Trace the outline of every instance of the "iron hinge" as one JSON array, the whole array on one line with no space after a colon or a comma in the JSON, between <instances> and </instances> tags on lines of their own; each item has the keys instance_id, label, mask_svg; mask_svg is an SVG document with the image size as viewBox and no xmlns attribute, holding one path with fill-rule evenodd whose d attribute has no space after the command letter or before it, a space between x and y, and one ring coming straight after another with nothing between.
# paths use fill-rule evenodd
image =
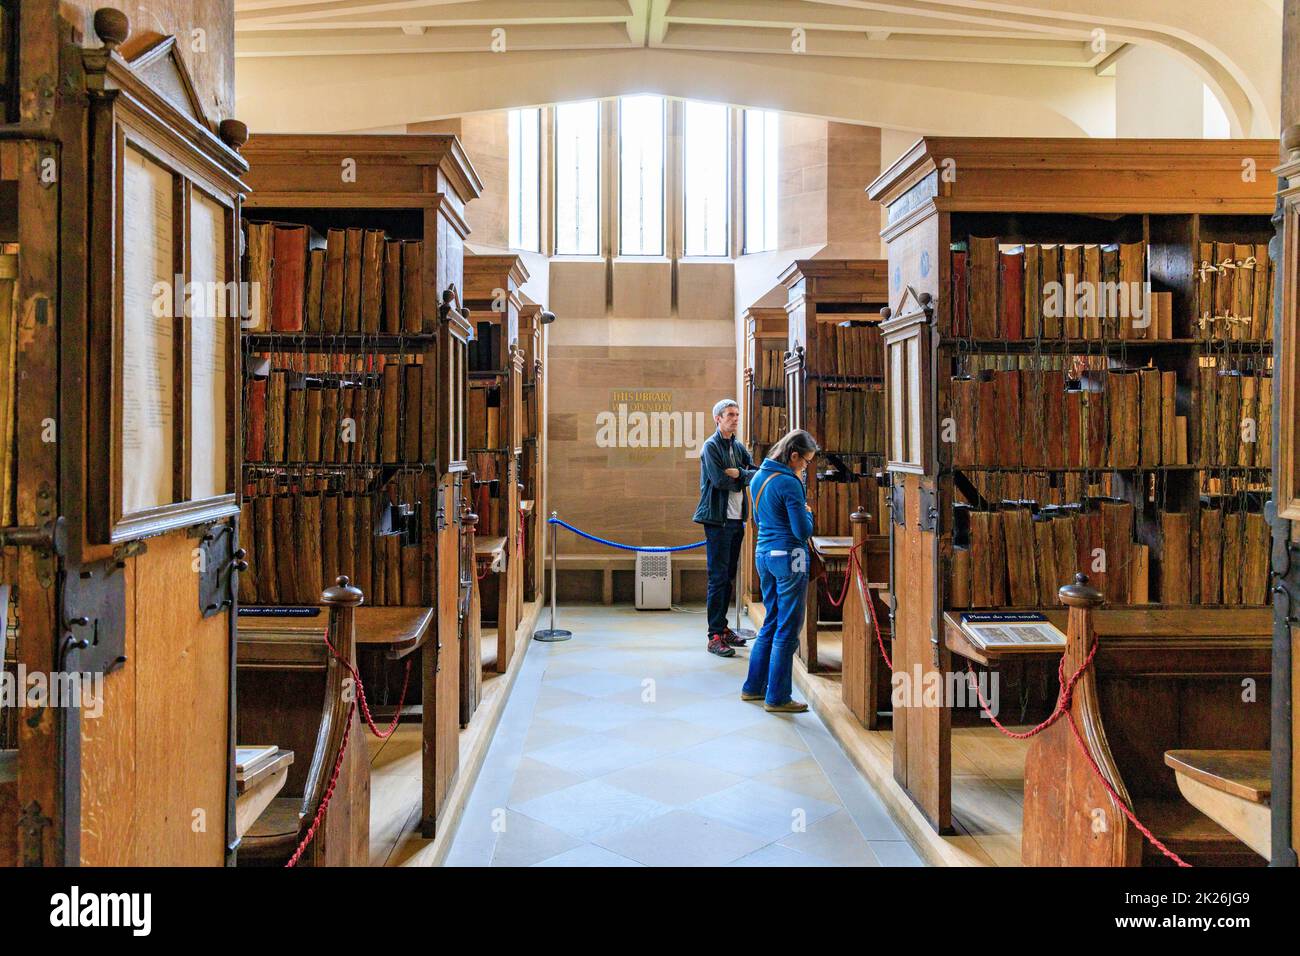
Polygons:
<instances>
[{"instance_id":1,"label":"iron hinge","mask_svg":"<svg viewBox=\"0 0 1300 956\"><path fill-rule=\"evenodd\" d=\"M920 489L919 510L919 527L922 532L937 532L939 513L938 502L939 498L937 488L922 485Z\"/></svg>"},{"instance_id":2,"label":"iron hinge","mask_svg":"<svg viewBox=\"0 0 1300 956\"><path fill-rule=\"evenodd\" d=\"M18 828L22 838L22 851L23 865L27 867L44 867L44 830L54 822L43 813L39 802L33 800L23 811L18 821Z\"/></svg>"},{"instance_id":3,"label":"iron hinge","mask_svg":"<svg viewBox=\"0 0 1300 956\"><path fill-rule=\"evenodd\" d=\"M895 525L901 527L905 520L905 498L904 487L900 482L891 485L888 503L891 519Z\"/></svg>"},{"instance_id":4,"label":"iron hinge","mask_svg":"<svg viewBox=\"0 0 1300 956\"><path fill-rule=\"evenodd\" d=\"M1284 615L1288 624L1300 624L1300 617L1295 613L1300 604L1300 556L1300 543L1288 541L1283 537L1275 537L1272 555L1272 568L1274 604L1277 611Z\"/></svg>"},{"instance_id":5,"label":"iron hinge","mask_svg":"<svg viewBox=\"0 0 1300 956\"><path fill-rule=\"evenodd\" d=\"M238 531L233 523L219 522L198 528L198 538L199 607L203 617L210 617L233 608L238 594L238 574L247 570L246 551L238 546Z\"/></svg>"}]
</instances>

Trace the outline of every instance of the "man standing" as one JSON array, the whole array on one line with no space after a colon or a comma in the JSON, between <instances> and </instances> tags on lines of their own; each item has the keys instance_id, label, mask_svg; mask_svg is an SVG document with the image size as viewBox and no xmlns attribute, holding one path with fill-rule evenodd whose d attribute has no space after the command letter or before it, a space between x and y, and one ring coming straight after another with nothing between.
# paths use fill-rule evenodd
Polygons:
<instances>
[{"instance_id":1,"label":"man standing","mask_svg":"<svg viewBox=\"0 0 1300 956\"><path fill-rule=\"evenodd\" d=\"M745 490L756 470L749 452L736 435L739 423L739 406L733 399L718 401L712 411L717 430L703 445L701 451L701 499L692 520L704 525L706 534L708 651L719 656L733 657L735 646L744 646L746 642L727 625L727 612L731 603L748 509Z\"/></svg>"}]
</instances>

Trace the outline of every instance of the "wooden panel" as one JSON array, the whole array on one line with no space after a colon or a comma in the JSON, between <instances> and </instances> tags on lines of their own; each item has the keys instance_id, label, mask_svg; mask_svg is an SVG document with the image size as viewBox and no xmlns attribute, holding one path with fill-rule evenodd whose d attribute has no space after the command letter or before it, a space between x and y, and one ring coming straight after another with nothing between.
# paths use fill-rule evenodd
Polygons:
<instances>
[{"instance_id":1,"label":"wooden panel","mask_svg":"<svg viewBox=\"0 0 1300 956\"><path fill-rule=\"evenodd\" d=\"M229 699L227 622L223 615L202 619L198 609L198 577L191 569L192 540L181 533L151 539L147 552L127 561L128 607L127 664L106 679L104 715L98 720L84 720L82 776L83 828L82 862L87 865L222 865L224 858Z\"/></svg>"}]
</instances>

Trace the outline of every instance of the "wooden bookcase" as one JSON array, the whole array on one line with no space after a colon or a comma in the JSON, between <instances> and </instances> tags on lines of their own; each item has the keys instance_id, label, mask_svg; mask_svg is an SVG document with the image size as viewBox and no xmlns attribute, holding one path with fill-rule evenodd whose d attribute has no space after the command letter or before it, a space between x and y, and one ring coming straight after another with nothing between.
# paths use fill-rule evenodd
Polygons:
<instances>
[{"instance_id":1,"label":"wooden bookcase","mask_svg":"<svg viewBox=\"0 0 1300 956\"><path fill-rule=\"evenodd\" d=\"M545 471L547 445L545 368L548 325L541 320L545 311L542 305L526 300L520 309L520 345L523 355L522 412L521 500L531 503L531 509L524 519L523 602L536 601L545 590L545 558L549 531Z\"/></svg>"},{"instance_id":2,"label":"wooden bookcase","mask_svg":"<svg viewBox=\"0 0 1300 956\"><path fill-rule=\"evenodd\" d=\"M760 464L771 445L789 430L784 377L785 354L788 348L788 318L784 307L753 305L745 313L745 350L743 362L743 396L744 434L755 465ZM754 560L755 534L752 520L746 524L742 560L741 580L744 601L761 602L761 588Z\"/></svg>"},{"instance_id":3,"label":"wooden bookcase","mask_svg":"<svg viewBox=\"0 0 1300 956\"><path fill-rule=\"evenodd\" d=\"M266 323L245 333L246 388L256 388L255 375L267 366L286 377L288 420L281 461L268 429L265 454L244 464L246 489L274 494L272 531L262 530L267 509L261 498L250 509L256 530L251 556L258 585L257 555L268 543L278 551L291 526L300 541L303 514L311 531L310 498L319 495L321 514L328 514L336 494L340 531L336 545L322 534L321 569L334 557L371 602L434 607L436 622L420 651L418 681L413 674L408 699L420 694L424 738L421 828L429 836L458 772L459 607L464 580L459 473L464 469L468 326L460 315L465 206L483 187L454 135L259 135L246 146L250 186L248 221L306 225L330 244L332 229L344 246L342 320L308 318L306 331L277 331L274 284ZM387 252L376 268L361 250L383 240L402 241L401 283L389 281ZM300 414L305 427L315 424L305 408L318 389L323 409L318 436L296 437L292 430ZM382 304L366 306L375 279L386 289ZM313 588L300 585L292 600L273 603L303 603ZM398 284L402 311L394 317L387 313ZM247 246L251 265L258 249L252 232ZM402 587L388 587L399 567ZM321 302L330 301L327 271Z\"/></svg>"},{"instance_id":4,"label":"wooden bookcase","mask_svg":"<svg viewBox=\"0 0 1300 956\"><path fill-rule=\"evenodd\" d=\"M779 279L787 292L787 348L784 367L789 429L808 429L824 450L807 475L808 500L813 509L815 536L851 537L850 513L861 508L873 516L868 525L868 537L886 533L879 474L884 462L884 404L883 351L879 334L880 310L887 302L886 265L880 260L811 259L795 261ZM815 565L799 652L809 670L838 670L841 662L818 655L818 620L838 620L839 611L825 597L824 582L838 596L844 567L829 573ZM832 456L842 464L842 469L832 463Z\"/></svg>"},{"instance_id":5,"label":"wooden bookcase","mask_svg":"<svg viewBox=\"0 0 1300 956\"><path fill-rule=\"evenodd\" d=\"M1262 507L1270 492L1268 465L1237 439L1238 400L1213 432L1201 430L1211 407L1244 390L1236 383L1249 376L1261 389L1271 378L1271 327L1267 321L1227 321L1223 315L1250 317L1232 297L1214 302L1216 277L1236 274L1271 236L1272 184L1252 172L1269 168L1276 142L1031 140L925 137L876 180L867 192L887 207L890 313L883 327L889 356L891 523L894 667L897 672L945 675L965 665L952 659L950 626L965 608L1054 610L1057 589L1081 569L1118 605L1220 605L1224 579L1238 598L1267 598L1265 531L1248 593L1235 566L1215 550L1224 523L1240 536L1263 527ZM950 707L924 705L895 709L895 776L938 830L950 827ZM1083 271L1082 282L1136 281L1134 305L1102 316L1083 299L1077 317L1052 307L1046 282ZM1016 303L1017 270L1031 276L1036 255L1040 273ZM1163 303L1152 317L1143 284ZM1039 663L1054 681L1055 659Z\"/></svg>"},{"instance_id":6,"label":"wooden bookcase","mask_svg":"<svg viewBox=\"0 0 1300 956\"><path fill-rule=\"evenodd\" d=\"M477 339L471 346L469 374L471 392L469 417L470 467L475 476L475 509L478 514L477 538L480 543L503 538L504 551L498 572L482 579L483 608L494 607L497 632L496 660L490 665L495 672L505 674L514 653L515 630L522 616L524 566L519 507L523 432L525 354L520 345L521 286L529 277L521 258L514 255L469 255L465 257L465 298Z\"/></svg>"}]
</instances>

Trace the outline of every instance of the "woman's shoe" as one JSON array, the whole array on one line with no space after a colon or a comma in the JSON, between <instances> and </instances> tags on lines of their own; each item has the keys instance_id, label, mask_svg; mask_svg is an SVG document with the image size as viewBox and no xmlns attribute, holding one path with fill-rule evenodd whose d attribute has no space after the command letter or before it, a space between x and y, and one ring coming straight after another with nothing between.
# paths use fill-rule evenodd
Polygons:
<instances>
[{"instance_id":1,"label":"woman's shoe","mask_svg":"<svg viewBox=\"0 0 1300 956\"><path fill-rule=\"evenodd\" d=\"M805 702L796 701L792 699L782 704L775 705L769 704L764 704L764 709L769 712L778 713L802 713L808 711L808 706Z\"/></svg>"},{"instance_id":2,"label":"woman's shoe","mask_svg":"<svg viewBox=\"0 0 1300 956\"><path fill-rule=\"evenodd\" d=\"M748 694L742 691L740 696L742 701L754 701L763 700L765 697L765 693L752 694Z\"/></svg>"}]
</instances>

